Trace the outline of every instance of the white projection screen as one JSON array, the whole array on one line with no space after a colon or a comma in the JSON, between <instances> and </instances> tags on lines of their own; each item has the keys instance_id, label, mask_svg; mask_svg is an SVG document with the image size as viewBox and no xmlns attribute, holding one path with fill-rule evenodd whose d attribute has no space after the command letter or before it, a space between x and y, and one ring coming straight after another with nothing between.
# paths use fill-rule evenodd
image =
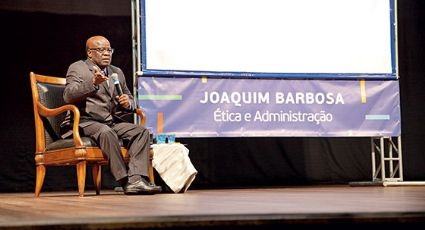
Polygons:
<instances>
[{"instance_id":1,"label":"white projection screen","mask_svg":"<svg viewBox=\"0 0 425 230\"><path fill-rule=\"evenodd\" d=\"M141 68L144 75L197 76L261 77L306 78L365 78L396 79L396 52L395 5L394 0L142 0L141 9Z\"/></svg>"}]
</instances>

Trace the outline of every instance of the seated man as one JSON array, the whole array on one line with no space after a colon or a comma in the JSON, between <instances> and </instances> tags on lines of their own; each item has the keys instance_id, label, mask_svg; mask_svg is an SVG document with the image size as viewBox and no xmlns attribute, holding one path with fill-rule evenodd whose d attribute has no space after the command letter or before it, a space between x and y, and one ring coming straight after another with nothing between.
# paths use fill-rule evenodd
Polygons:
<instances>
[{"instance_id":1,"label":"seated man","mask_svg":"<svg viewBox=\"0 0 425 230\"><path fill-rule=\"evenodd\" d=\"M66 81L66 85L63 97L66 103L71 103L77 106L80 111L80 128L82 135L90 137L96 142L106 157L108 158L110 169L115 179L120 183L124 190L125 194L153 194L161 192L161 187L149 183L148 177L149 153L149 134L146 129L132 123L126 122L118 118L115 113L119 111L134 111L135 105L132 96L126 84L125 77L121 69L115 66L111 65L113 50L109 42L105 37L99 36L93 36L88 39L86 43L86 51L87 59L78 61L70 65L67 72ZM127 167L121 155L121 152L119 139L127 140L128 144L129 163ZM62 125L64 132L63 138L69 136L72 122L72 115L68 113ZM111 80L111 74L117 75L119 82L120 90L116 90L114 84Z\"/></svg>"}]
</instances>

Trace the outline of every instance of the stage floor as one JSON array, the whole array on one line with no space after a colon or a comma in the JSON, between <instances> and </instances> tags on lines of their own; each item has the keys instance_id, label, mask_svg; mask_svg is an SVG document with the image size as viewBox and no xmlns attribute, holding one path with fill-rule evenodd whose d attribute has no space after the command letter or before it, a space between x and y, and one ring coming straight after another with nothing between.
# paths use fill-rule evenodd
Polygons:
<instances>
[{"instance_id":1,"label":"stage floor","mask_svg":"<svg viewBox=\"0 0 425 230\"><path fill-rule=\"evenodd\" d=\"M77 191L63 192L42 192L40 198L34 198L33 193L6 193L0 194L0 228L33 229L51 228L64 229L112 229L135 228L190 229L200 228L219 229L276 229L283 226L292 227L315 225L324 225L341 227L341 225L389 225L393 226L398 224L425 225L425 186L382 187L378 186L353 187L342 185L337 186L319 186L263 188L228 189L206 190L189 190L183 194L162 194L143 196L127 196L119 192L109 191L101 191L101 195L96 196L94 191L86 191L86 197L78 197Z\"/></svg>"}]
</instances>

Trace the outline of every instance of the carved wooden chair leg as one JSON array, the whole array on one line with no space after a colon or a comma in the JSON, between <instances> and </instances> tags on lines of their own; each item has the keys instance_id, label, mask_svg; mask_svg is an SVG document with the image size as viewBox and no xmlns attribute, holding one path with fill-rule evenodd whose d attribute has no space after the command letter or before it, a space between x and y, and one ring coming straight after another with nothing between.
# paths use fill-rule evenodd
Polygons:
<instances>
[{"instance_id":1,"label":"carved wooden chair leg","mask_svg":"<svg viewBox=\"0 0 425 230\"><path fill-rule=\"evenodd\" d=\"M81 161L77 163L76 167L77 171L77 175L78 185L79 196L82 197L84 196L85 183L86 173L86 161Z\"/></svg>"},{"instance_id":2,"label":"carved wooden chair leg","mask_svg":"<svg viewBox=\"0 0 425 230\"><path fill-rule=\"evenodd\" d=\"M92 174L94 182L95 192L96 190L96 195L98 195L100 194L101 180L101 165L95 164L94 164L92 166Z\"/></svg>"},{"instance_id":3,"label":"carved wooden chair leg","mask_svg":"<svg viewBox=\"0 0 425 230\"><path fill-rule=\"evenodd\" d=\"M154 155L153 148L150 148L149 153L149 173L150 183L155 184L154 176L153 167L153 163L152 163Z\"/></svg>"},{"instance_id":4,"label":"carved wooden chair leg","mask_svg":"<svg viewBox=\"0 0 425 230\"><path fill-rule=\"evenodd\" d=\"M36 170L36 182L35 193L35 197L39 197L40 192L43 185L46 171L46 167L43 165L37 165Z\"/></svg>"}]
</instances>

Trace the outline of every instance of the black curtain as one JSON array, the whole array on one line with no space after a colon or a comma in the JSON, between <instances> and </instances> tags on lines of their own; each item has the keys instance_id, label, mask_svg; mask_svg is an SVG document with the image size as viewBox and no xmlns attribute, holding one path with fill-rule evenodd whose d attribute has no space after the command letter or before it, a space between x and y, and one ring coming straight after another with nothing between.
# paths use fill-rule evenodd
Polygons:
<instances>
[{"instance_id":1,"label":"black curtain","mask_svg":"<svg viewBox=\"0 0 425 230\"><path fill-rule=\"evenodd\" d=\"M126 75L128 85L132 89L131 16L106 16L72 15L0 10L0 17L2 21L1 34L2 54L1 73L3 109L0 113L1 128L0 155L3 159L0 163L0 192L33 191L35 180L34 151L35 141L32 102L29 80L29 72L33 71L40 74L65 76L68 65L77 60L85 58L84 49L86 38L98 34L106 36L116 50L113 59L113 64L121 67ZM199 172L191 188L282 186L320 183L337 184L355 181L371 181L371 162L369 138L257 138L185 138L177 141L186 143L190 151L190 158ZM398 43L402 122L402 137L404 176L405 181L425 180L425 155L422 150L425 109L422 102L425 98L425 70L424 55L425 1L417 0L398 0ZM77 189L75 167L62 168L48 167L43 191ZM104 188L111 188L116 185L105 166L102 183ZM88 172L86 187L92 189L91 176ZM123 4L131 4L125 0Z\"/></svg>"}]
</instances>

